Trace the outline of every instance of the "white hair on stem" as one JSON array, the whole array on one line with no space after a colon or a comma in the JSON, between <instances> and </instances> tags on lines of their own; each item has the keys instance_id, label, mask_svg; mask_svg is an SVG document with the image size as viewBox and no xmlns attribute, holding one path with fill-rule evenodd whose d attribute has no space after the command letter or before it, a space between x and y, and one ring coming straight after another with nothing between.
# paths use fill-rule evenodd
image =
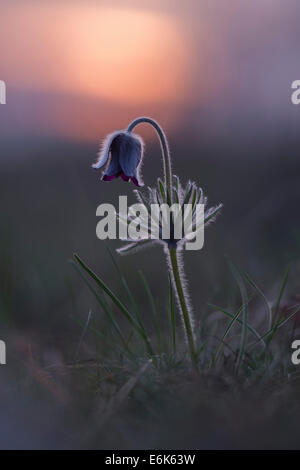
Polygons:
<instances>
[{"instance_id":1,"label":"white hair on stem","mask_svg":"<svg viewBox=\"0 0 300 470\"><path fill-rule=\"evenodd\" d=\"M177 263L181 286L183 293L186 306L189 315L189 319L191 327L191 332L193 340L195 340L195 336L194 332L195 328L195 323L194 319L192 306L190 297L188 289L188 282L185 273L183 260L182 245L180 244L176 250ZM166 255L169 272L171 276L172 284L176 299L178 308L183 326L185 334L185 339L188 344L188 338L182 305L178 291L176 283L169 249L168 249L166 245L164 250Z\"/></svg>"}]
</instances>

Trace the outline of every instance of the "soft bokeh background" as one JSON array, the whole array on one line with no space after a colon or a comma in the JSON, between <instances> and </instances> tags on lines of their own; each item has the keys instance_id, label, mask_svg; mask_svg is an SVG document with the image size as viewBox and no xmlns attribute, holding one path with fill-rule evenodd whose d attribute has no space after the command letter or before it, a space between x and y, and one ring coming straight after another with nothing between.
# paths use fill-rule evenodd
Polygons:
<instances>
[{"instance_id":1,"label":"soft bokeh background","mask_svg":"<svg viewBox=\"0 0 300 470\"><path fill-rule=\"evenodd\" d=\"M7 105L0 105L0 215L0 278L1 338L7 339L8 365L0 369L7 422L13 421L15 403L19 396L19 369L26 375L29 357L38 357L41 366L73 359L81 331L73 315L84 319L94 306L93 300L68 262L76 251L115 289L120 287L103 242L96 239L96 207L102 202L117 202L117 194L127 194L133 202L132 187L121 181L105 184L100 182L100 174L91 170L101 140L107 132L126 127L130 120L140 115L150 115L161 123L168 135L174 162L174 172L186 179L191 178L203 187L212 203L224 202L224 210L216 225L207 229L204 251L186 254L187 269L196 313L203 312L208 301L218 297L230 282L223 257L226 253L272 294L288 262L292 261L295 274L290 296L299 294L300 223L299 218L300 184L299 136L300 108L291 104L291 83L299 77L300 8L298 0L255 0L248 2L237 0L138 0L59 0L25 0L2 0L0 8L0 78L7 84ZM119 261L142 305L143 297L137 276L138 269L142 269L150 283L159 307L167 303L167 279L162 252L154 249ZM2 446L52 446L65 444L56 434L61 422L58 411L45 410L45 416L52 415L53 421L41 424L34 413L27 433L11 423ZM145 184L152 184L161 170L159 145L152 131L141 126L139 130L147 143L144 170ZM19 403L19 413L37 406L37 400L31 397ZM120 246L118 242L108 242L110 247Z\"/></svg>"}]
</instances>

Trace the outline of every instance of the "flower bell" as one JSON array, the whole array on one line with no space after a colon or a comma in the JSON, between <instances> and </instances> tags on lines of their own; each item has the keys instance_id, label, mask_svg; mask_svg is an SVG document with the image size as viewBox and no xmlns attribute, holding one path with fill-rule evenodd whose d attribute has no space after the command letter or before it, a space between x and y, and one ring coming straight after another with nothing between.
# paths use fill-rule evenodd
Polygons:
<instances>
[{"instance_id":1,"label":"flower bell","mask_svg":"<svg viewBox=\"0 0 300 470\"><path fill-rule=\"evenodd\" d=\"M130 132L126 131L117 131L107 136L107 137L103 143L99 155L98 161L92 165L93 168L98 169L106 165L102 178L105 181L110 181L120 176L123 180L128 182L131 181L137 186L143 186L139 170L143 155L143 142L141 138Z\"/></svg>"}]
</instances>

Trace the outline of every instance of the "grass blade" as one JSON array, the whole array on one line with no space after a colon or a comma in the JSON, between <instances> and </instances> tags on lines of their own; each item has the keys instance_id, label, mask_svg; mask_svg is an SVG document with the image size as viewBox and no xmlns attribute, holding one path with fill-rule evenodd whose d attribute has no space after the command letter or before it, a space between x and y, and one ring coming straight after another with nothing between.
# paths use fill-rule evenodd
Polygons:
<instances>
[{"instance_id":1,"label":"grass blade","mask_svg":"<svg viewBox=\"0 0 300 470\"><path fill-rule=\"evenodd\" d=\"M284 274L283 280L281 286L277 300L275 304L275 307L274 312L272 326L276 321L277 315L282 297L286 286L289 274L290 268L290 266L288 266Z\"/></svg>"},{"instance_id":2,"label":"grass blade","mask_svg":"<svg viewBox=\"0 0 300 470\"><path fill-rule=\"evenodd\" d=\"M274 326L260 337L263 338L264 338L273 333L270 340L266 343L269 345L273 337L275 332L282 326L286 323L300 311L300 304L298 304L290 315L285 319L281 321L279 319L275 326ZM248 347L250 348L257 344L257 342L253 343Z\"/></svg>"},{"instance_id":3,"label":"grass blade","mask_svg":"<svg viewBox=\"0 0 300 470\"><path fill-rule=\"evenodd\" d=\"M74 360L77 361L81 347L89 325L92 313L92 312L93 311L89 310L87 319L85 323L81 334L80 337L76 350L74 357Z\"/></svg>"},{"instance_id":4,"label":"grass blade","mask_svg":"<svg viewBox=\"0 0 300 470\"><path fill-rule=\"evenodd\" d=\"M238 285L240 292L242 300L242 314L243 318L242 331L241 337L240 346L237 359L236 371L238 372L243 359L244 354L247 341L248 327L248 297L246 288L241 275L238 270L229 258L228 261L232 273Z\"/></svg>"},{"instance_id":5,"label":"grass blade","mask_svg":"<svg viewBox=\"0 0 300 470\"><path fill-rule=\"evenodd\" d=\"M74 257L79 264L90 276L96 283L110 298L116 306L122 313L135 330L145 342L146 348L149 354L153 356L154 352L146 333L136 321L134 318L118 297L114 294L106 284L85 264L77 254L74 254Z\"/></svg>"},{"instance_id":6,"label":"grass blade","mask_svg":"<svg viewBox=\"0 0 300 470\"><path fill-rule=\"evenodd\" d=\"M123 286L127 294L128 298L135 313L136 318L140 325L141 326L142 326L139 313L138 307L134 297L129 287L125 277L122 272L113 254L108 246L106 246L106 250L107 250L116 269L118 273Z\"/></svg>"},{"instance_id":7,"label":"grass blade","mask_svg":"<svg viewBox=\"0 0 300 470\"><path fill-rule=\"evenodd\" d=\"M209 306L223 313L227 316L232 319L235 319L236 322L242 325L243 325L243 321L238 318L239 317L238 313L241 313L243 306L240 307L235 314L233 314L224 309L223 308L213 304L209 303L208 304ZM249 330L258 340L263 342L264 346L266 346L265 342L263 340L260 335L252 326L248 324L247 326Z\"/></svg>"},{"instance_id":8,"label":"grass blade","mask_svg":"<svg viewBox=\"0 0 300 470\"><path fill-rule=\"evenodd\" d=\"M272 310L268 301L268 300L264 294L254 281L251 279L247 272L243 271L243 274L245 278L248 282L255 290L261 297L265 305L267 313L268 319L269 328L271 328L272 324Z\"/></svg>"},{"instance_id":9,"label":"grass blade","mask_svg":"<svg viewBox=\"0 0 300 470\"><path fill-rule=\"evenodd\" d=\"M126 341L117 322L105 301L100 297L93 287L82 273L75 263L71 262L74 267L87 286L93 294L100 305L105 314L107 315L108 319L113 326L123 345L125 349L129 352Z\"/></svg>"},{"instance_id":10,"label":"grass blade","mask_svg":"<svg viewBox=\"0 0 300 470\"><path fill-rule=\"evenodd\" d=\"M153 318L153 322L157 337L158 347L160 354L162 351L162 337L160 325L159 325L157 312L154 299L149 285L142 271L139 271L138 273L141 280L147 296L150 304Z\"/></svg>"}]
</instances>

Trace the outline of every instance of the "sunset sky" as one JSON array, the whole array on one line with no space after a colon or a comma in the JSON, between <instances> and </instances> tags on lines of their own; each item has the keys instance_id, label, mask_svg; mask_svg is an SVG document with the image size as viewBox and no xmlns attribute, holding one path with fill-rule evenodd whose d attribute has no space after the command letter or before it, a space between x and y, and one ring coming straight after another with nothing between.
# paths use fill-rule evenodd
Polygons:
<instances>
[{"instance_id":1,"label":"sunset sky","mask_svg":"<svg viewBox=\"0 0 300 470\"><path fill-rule=\"evenodd\" d=\"M2 127L8 135L17 124L19 132L90 140L113 124L123 126L126 121L137 114L155 114L168 126L174 128L191 116L196 117L208 109L223 119L237 119L242 108L250 111L258 106L267 119L275 113L285 113L283 93L289 94L289 83L298 78L297 61L298 51L294 44L298 37L298 26L295 21L292 8L284 8L281 0L255 0L247 4L233 0L208 0L183 2L178 0L148 1L45 0L41 2L16 0L2 0L0 22L1 63L0 76L7 83L7 104L5 120L0 115ZM290 0L290 5L297 9L297 2Z\"/></svg>"}]
</instances>

